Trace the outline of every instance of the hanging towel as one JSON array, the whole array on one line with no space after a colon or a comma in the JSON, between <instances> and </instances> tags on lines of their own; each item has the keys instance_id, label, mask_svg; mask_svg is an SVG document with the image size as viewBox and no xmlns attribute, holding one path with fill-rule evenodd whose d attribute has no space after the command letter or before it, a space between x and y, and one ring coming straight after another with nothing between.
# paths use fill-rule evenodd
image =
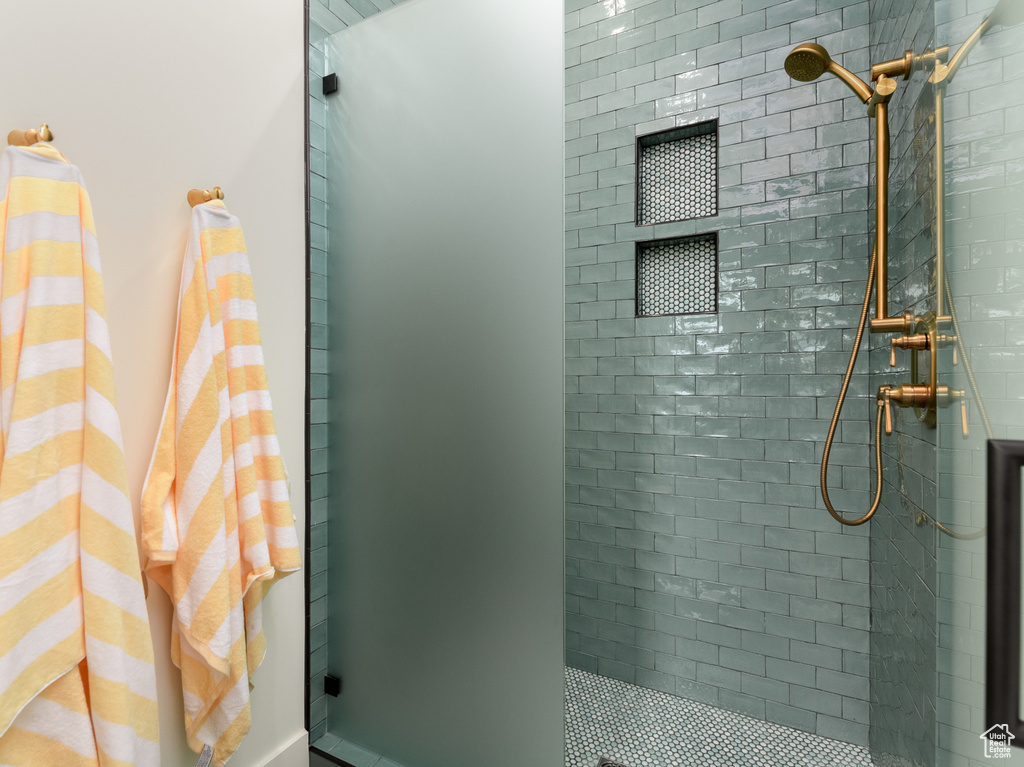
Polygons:
<instances>
[{"instance_id":1,"label":"hanging towel","mask_svg":"<svg viewBox=\"0 0 1024 767\"><path fill-rule=\"evenodd\" d=\"M224 765L250 728L249 678L264 658L266 646L262 630L261 601L274 580L301 567L284 466L275 430L265 370L249 263L239 222L219 200L194 206L179 295L178 318L170 384L160 431L144 491L142 508L143 550L148 559L146 571L168 594L174 607L171 644L172 660L181 669L186 735L190 747L198 753L206 746L213 747L213 765Z\"/></svg>"},{"instance_id":2,"label":"hanging towel","mask_svg":"<svg viewBox=\"0 0 1024 767\"><path fill-rule=\"evenodd\" d=\"M160 759L153 650L144 596L115 395L98 250L90 202L79 170L51 146L41 143L28 147L8 147L0 160L0 383L0 764L21 767L158 765Z\"/></svg>"}]
</instances>

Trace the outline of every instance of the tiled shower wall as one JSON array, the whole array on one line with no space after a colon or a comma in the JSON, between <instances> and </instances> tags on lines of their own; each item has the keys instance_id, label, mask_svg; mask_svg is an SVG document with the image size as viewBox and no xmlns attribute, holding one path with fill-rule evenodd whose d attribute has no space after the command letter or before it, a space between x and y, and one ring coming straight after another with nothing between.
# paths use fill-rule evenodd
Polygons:
<instances>
[{"instance_id":1,"label":"tiled shower wall","mask_svg":"<svg viewBox=\"0 0 1024 767\"><path fill-rule=\"evenodd\" d=\"M895 430L891 436L883 436L883 503L871 523L872 603L871 666L871 748L877 763L922 766L935 764L936 584L935 529L916 521L923 509L934 515L936 498L936 432L920 424L912 412L894 408ZM926 83L931 72L917 71L909 81L902 80L890 103L889 117L893 157L890 174L890 313L901 316L905 309L919 315L935 308L933 280L936 217L935 186L936 146L934 92ZM870 0L873 62L902 57L908 48L921 54L934 48L934 0ZM889 334L872 337L872 391L880 385L909 382L909 352L899 351L896 367L890 367Z\"/></svg>"},{"instance_id":2,"label":"tiled shower wall","mask_svg":"<svg viewBox=\"0 0 1024 767\"><path fill-rule=\"evenodd\" d=\"M400 0L309 0L309 144L310 197L308 201L310 222L310 256L309 291L310 300L309 427L310 466L307 495L310 500L310 558L308 564L310 583L308 614L309 633L310 715L310 743L316 740L326 732L326 702L323 692L323 677L327 670L327 574L328 472L327 401L329 390L327 355L328 351L327 304L328 296L328 255L326 169L327 140L325 131L327 100L322 94L322 77L329 71L325 56L324 40L328 36L404 1Z\"/></svg>"},{"instance_id":3,"label":"tiled shower wall","mask_svg":"<svg viewBox=\"0 0 1024 767\"><path fill-rule=\"evenodd\" d=\"M309 0L310 7L308 60L309 96L309 164L310 270L308 275L310 331L309 370L309 471L307 496L310 500L308 537L310 553L307 569L309 573L308 615L309 647L309 726L311 743L323 735L326 729L326 707L322 681L327 665L327 633L326 628L327 588L326 558L327 522L328 451L326 418L328 393L327 358L327 254L326 211L325 102L322 93L322 77L324 73L323 42L326 32L319 22L328 9L320 0Z\"/></svg>"},{"instance_id":4,"label":"tiled shower wall","mask_svg":"<svg viewBox=\"0 0 1024 767\"><path fill-rule=\"evenodd\" d=\"M869 541L866 528L842 528L827 515L818 496L818 461L852 342L867 273L869 126L862 104L834 77L803 85L787 78L782 63L793 44L817 39L846 67L863 74L868 63L868 3L854 0L622 0L566 0L567 660L570 665L862 745L868 741ZM634 226L635 137L642 134L717 118L720 132L719 215L696 221L641 227ZM634 301L634 241L715 231L719 237L719 313L636 319ZM862 359L832 457L833 500L843 509L864 509L869 501L867 365Z\"/></svg>"}]
</instances>

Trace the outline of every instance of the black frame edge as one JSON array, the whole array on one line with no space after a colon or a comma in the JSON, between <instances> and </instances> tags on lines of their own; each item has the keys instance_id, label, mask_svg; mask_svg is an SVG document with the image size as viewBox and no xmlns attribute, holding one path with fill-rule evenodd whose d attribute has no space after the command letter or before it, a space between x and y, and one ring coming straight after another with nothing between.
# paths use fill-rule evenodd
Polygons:
<instances>
[{"instance_id":1,"label":"black frame edge","mask_svg":"<svg viewBox=\"0 0 1024 767\"><path fill-rule=\"evenodd\" d=\"M1014 737L1010 743L1024 749L1024 721L1020 720L1021 616L1021 469L1024 465L1024 441L989 439L987 446L987 481L986 485L988 526L986 572L986 608L985 733L994 726L1006 725Z\"/></svg>"}]
</instances>

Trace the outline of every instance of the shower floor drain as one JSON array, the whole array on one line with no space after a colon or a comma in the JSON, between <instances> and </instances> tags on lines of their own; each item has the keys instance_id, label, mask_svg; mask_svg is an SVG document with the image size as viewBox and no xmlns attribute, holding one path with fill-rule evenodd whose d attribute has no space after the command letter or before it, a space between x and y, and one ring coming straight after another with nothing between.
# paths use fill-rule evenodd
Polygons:
<instances>
[{"instance_id":1,"label":"shower floor drain","mask_svg":"<svg viewBox=\"0 0 1024 767\"><path fill-rule=\"evenodd\" d=\"M627 767L627 766L619 762L614 761L605 757L600 757L596 767Z\"/></svg>"}]
</instances>

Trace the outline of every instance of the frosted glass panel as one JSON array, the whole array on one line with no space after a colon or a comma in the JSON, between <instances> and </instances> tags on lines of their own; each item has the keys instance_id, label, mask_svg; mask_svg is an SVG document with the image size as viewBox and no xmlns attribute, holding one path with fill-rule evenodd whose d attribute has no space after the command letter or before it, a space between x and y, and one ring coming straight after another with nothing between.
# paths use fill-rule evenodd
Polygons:
<instances>
[{"instance_id":1,"label":"frosted glass panel","mask_svg":"<svg viewBox=\"0 0 1024 767\"><path fill-rule=\"evenodd\" d=\"M937 455L939 533L936 537L939 577L936 594L942 607L938 615L938 657L950 661L938 667L940 762L945 763L947 750L980 762L985 761L978 736L989 727L984 708L987 571L986 443L988 439L1024 440L1024 344L1024 279L1024 130L1020 116L1024 113L1024 27L1011 11L1020 4L1009 0L975 45L959 58L962 64L937 98L945 113L936 135L944 150L942 174L945 208L945 278L937 290L944 290L947 334L959 340L938 356L940 381L962 395L938 414L939 449ZM995 10L995 0L964 5L954 0L936 0L936 40L959 55L962 46ZM948 711L957 712L950 720L941 718Z\"/></svg>"},{"instance_id":2,"label":"frosted glass panel","mask_svg":"<svg viewBox=\"0 0 1024 767\"><path fill-rule=\"evenodd\" d=\"M410 767L479 767L486 764L558 764L563 761L562 100L561 7L549 1L414 0L339 33L329 40L330 68L338 73L340 90L329 102L329 126L331 445L329 668L344 679L341 697L329 699L328 731Z\"/></svg>"}]
</instances>

